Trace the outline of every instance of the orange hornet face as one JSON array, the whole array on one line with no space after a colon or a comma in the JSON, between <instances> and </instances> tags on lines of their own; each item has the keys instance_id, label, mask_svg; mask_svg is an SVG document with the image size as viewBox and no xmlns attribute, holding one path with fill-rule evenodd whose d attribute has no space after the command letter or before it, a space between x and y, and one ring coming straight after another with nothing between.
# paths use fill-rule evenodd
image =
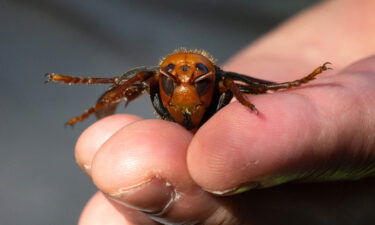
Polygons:
<instances>
[{"instance_id":1,"label":"orange hornet face","mask_svg":"<svg viewBox=\"0 0 375 225\"><path fill-rule=\"evenodd\" d=\"M168 111L171 116L176 122L181 124L189 129L197 128L202 120L204 115L212 100L215 86L215 66L208 58L199 53L183 52L178 52L170 55L161 62L160 67L160 73L159 84L160 94L163 105Z\"/></svg>"}]
</instances>

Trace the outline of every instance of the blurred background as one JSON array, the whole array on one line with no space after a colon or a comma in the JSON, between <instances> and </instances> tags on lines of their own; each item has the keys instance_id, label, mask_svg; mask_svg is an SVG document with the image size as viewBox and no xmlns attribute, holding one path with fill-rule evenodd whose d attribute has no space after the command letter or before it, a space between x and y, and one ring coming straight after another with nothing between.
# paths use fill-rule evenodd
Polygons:
<instances>
[{"instance_id":1,"label":"blurred background","mask_svg":"<svg viewBox=\"0 0 375 225\"><path fill-rule=\"evenodd\" d=\"M81 211L86 202L96 189L75 163L73 152L75 143L80 133L93 122L93 117L71 129L63 126L70 117L79 115L85 109L91 106L107 86L69 86L50 84L44 84L44 73L51 72L84 76L99 76L110 77L119 75L134 67L145 65L156 65L161 57L178 47L198 48L207 50L218 59L219 64L224 62L239 50L295 13L319 1L317 0L208 0L204 1L198 0L142 0L138 1L122 0L88 0L84 1L70 0L0 0L0 119L0 224L26 224L49 225L76 224ZM153 117L153 110L147 95L127 107L126 112L149 118Z\"/></svg>"}]
</instances>

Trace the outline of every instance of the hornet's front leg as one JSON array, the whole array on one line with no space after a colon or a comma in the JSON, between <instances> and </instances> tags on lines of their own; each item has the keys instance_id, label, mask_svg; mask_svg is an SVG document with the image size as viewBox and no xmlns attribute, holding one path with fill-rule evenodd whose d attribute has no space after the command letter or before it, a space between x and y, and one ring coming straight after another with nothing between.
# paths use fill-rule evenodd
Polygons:
<instances>
[{"instance_id":1,"label":"hornet's front leg","mask_svg":"<svg viewBox=\"0 0 375 225\"><path fill-rule=\"evenodd\" d=\"M54 73L48 73L45 75L47 78L46 84L48 82L59 82L71 85L72 84L106 84L111 83L109 84L114 84L117 79L118 78L101 78L81 77L75 77L67 75L63 75Z\"/></svg>"},{"instance_id":2,"label":"hornet's front leg","mask_svg":"<svg viewBox=\"0 0 375 225\"><path fill-rule=\"evenodd\" d=\"M96 117L100 119L101 118L111 115L115 112L118 104L124 99L126 105L131 101L143 94L147 87L148 86L141 84L137 85L133 85L124 90L120 86L116 86L112 88L103 94L98 100L96 104L92 107L88 109L82 114L80 116L74 117L65 123L65 125L73 126L78 122L84 120L90 116L91 114L95 113Z\"/></svg>"},{"instance_id":3,"label":"hornet's front leg","mask_svg":"<svg viewBox=\"0 0 375 225\"><path fill-rule=\"evenodd\" d=\"M82 114L69 120L66 124L72 126L78 122L83 120L87 118L94 113L100 118L113 114L118 104L123 100L127 103L133 100L142 94L143 94L147 87L146 81L151 77L155 75L155 71L141 71L134 75L133 77L126 79L124 75L119 77L111 78L85 78L75 77L51 73L47 75L48 81L61 82L68 84L102 84L111 83L114 85L100 97L97 102L94 106L88 109Z\"/></svg>"}]
</instances>

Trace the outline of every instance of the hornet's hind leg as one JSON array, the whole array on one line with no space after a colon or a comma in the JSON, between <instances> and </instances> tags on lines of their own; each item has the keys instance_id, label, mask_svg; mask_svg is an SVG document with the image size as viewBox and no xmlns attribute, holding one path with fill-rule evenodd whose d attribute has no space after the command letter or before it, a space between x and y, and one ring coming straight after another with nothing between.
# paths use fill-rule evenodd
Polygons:
<instances>
[{"instance_id":1,"label":"hornet's hind leg","mask_svg":"<svg viewBox=\"0 0 375 225\"><path fill-rule=\"evenodd\" d=\"M326 65L332 64L329 62L327 62L320 66L308 75L300 79L290 82L279 83L273 84L266 84L265 87L266 90L276 90L286 88L296 87L315 79L317 75L329 69L333 69L329 67Z\"/></svg>"},{"instance_id":2,"label":"hornet's hind leg","mask_svg":"<svg viewBox=\"0 0 375 225\"><path fill-rule=\"evenodd\" d=\"M231 72L219 71L224 78L223 84L227 91L229 89L240 103L245 106L250 108L253 111L258 114L259 113L255 106L243 96L246 94L260 94L265 93L269 90L275 90L294 87L299 86L310 81L315 79L317 75L329 69L331 69L327 65L332 63L326 62L321 66L317 68L312 72L308 75L300 79L291 82L277 83L269 81L258 79L235 73ZM235 81L240 82L242 83L235 83Z\"/></svg>"}]
</instances>

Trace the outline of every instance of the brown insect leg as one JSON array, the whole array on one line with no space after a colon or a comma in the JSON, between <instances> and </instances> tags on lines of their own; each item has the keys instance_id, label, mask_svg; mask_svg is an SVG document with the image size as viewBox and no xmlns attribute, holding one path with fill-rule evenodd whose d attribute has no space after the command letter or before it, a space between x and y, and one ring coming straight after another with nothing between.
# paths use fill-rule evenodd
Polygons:
<instances>
[{"instance_id":1,"label":"brown insect leg","mask_svg":"<svg viewBox=\"0 0 375 225\"><path fill-rule=\"evenodd\" d=\"M88 118L91 114L96 113L97 117L100 118L110 115L114 113L114 108L121 100L125 100L127 103L135 99L136 97L140 96L147 87L147 85L141 83L154 75L154 72L146 72L140 72L135 76L129 79L123 83L113 87L102 95L98 100L97 104L87 110L82 115L73 118L69 120L66 124L72 126L78 122Z\"/></svg>"},{"instance_id":2,"label":"brown insect leg","mask_svg":"<svg viewBox=\"0 0 375 225\"><path fill-rule=\"evenodd\" d=\"M107 103L107 106L103 108L96 110L95 113L96 117L100 119L106 116L111 115L116 111L117 105L121 100L125 100L125 107L132 101L138 97L142 95L147 87L146 85L138 84L134 84L126 89L126 90L121 92L118 87L115 87L109 90L100 97L97 102L100 103L102 102Z\"/></svg>"},{"instance_id":3,"label":"brown insect leg","mask_svg":"<svg viewBox=\"0 0 375 225\"><path fill-rule=\"evenodd\" d=\"M116 78L94 78L86 77L88 78L80 77L74 77L66 75L57 74L53 73L47 73L46 76L47 77L47 81L45 82L52 82L50 81L57 82L61 82L67 84L101 84L114 83L116 82Z\"/></svg>"},{"instance_id":4,"label":"brown insect leg","mask_svg":"<svg viewBox=\"0 0 375 225\"><path fill-rule=\"evenodd\" d=\"M254 105L245 98L244 95L239 88L234 82L234 81L230 79L226 79L224 82L224 84L227 88L231 90L231 91L239 102L243 105L249 108L257 114L259 114L259 112Z\"/></svg>"},{"instance_id":5,"label":"brown insect leg","mask_svg":"<svg viewBox=\"0 0 375 225\"><path fill-rule=\"evenodd\" d=\"M155 72L153 71L144 71L137 73L135 76L128 79L123 82L122 81L118 83L116 89L118 88L118 93L121 93L121 91L124 91L135 83L137 83L135 82L141 83L147 80L151 77L155 75Z\"/></svg>"},{"instance_id":6,"label":"brown insect leg","mask_svg":"<svg viewBox=\"0 0 375 225\"><path fill-rule=\"evenodd\" d=\"M73 118L66 122L65 125L73 126L74 125L78 122L83 120L87 118L92 114L102 109L111 105L112 104L107 104L103 102L99 102L101 103L98 103L94 106L88 109L81 115Z\"/></svg>"},{"instance_id":7,"label":"brown insect leg","mask_svg":"<svg viewBox=\"0 0 375 225\"><path fill-rule=\"evenodd\" d=\"M255 87L250 85L245 85L236 83L236 85L239 89L242 92L240 93L249 94L259 94L266 93L267 91L266 86Z\"/></svg>"},{"instance_id":8,"label":"brown insect leg","mask_svg":"<svg viewBox=\"0 0 375 225\"><path fill-rule=\"evenodd\" d=\"M88 109L82 114L69 120L66 124L72 126L78 122L84 120L90 116L91 114L95 113L97 118L101 118L105 117L114 113L117 106L121 100L125 100L126 105L127 104L134 99L142 94L144 89L143 87L136 86L132 86L124 91L120 92L119 88L112 89L107 92L98 100L97 104L92 107Z\"/></svg>"},{"instance_id":9,"label":"brown insect leg","mask_svg":"<svg viewBox=\"0 0 375 225\"><path fill-rule=\"evenodd\" d=\"M315 69L313 72L306 76L301 79L296 80L291 82L287 82L274 84L265 84L266 90L276 90L284 88L289 88L299 86L310 81L315 79L318 74L322 73L322 72L333 68L331 68L326 65L331 64L330 62L326 62L321 66Z\"/></svg>"}]
</instances>

